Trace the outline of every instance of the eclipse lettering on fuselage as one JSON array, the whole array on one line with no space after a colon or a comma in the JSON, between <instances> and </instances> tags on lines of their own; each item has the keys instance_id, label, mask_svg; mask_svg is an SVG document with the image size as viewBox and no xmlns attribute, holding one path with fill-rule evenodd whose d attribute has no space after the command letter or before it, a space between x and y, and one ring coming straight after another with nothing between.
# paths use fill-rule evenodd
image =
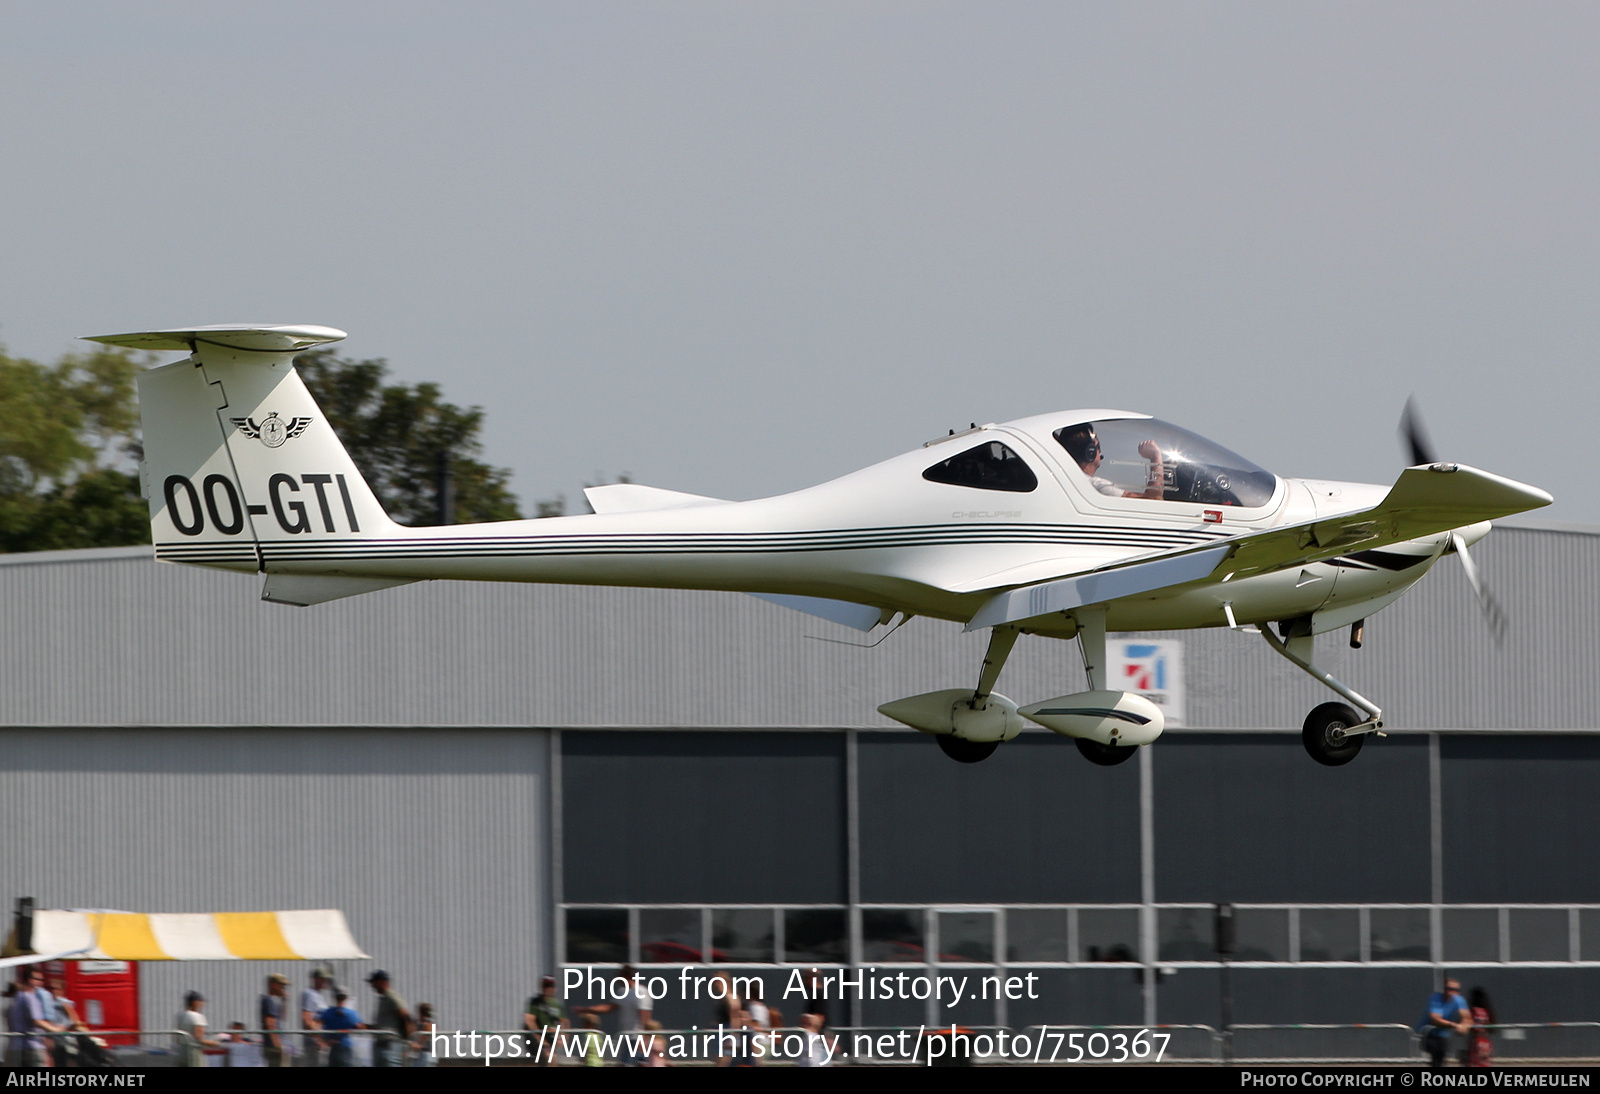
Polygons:
<instances>
[{"instance_id":1,"label":"eclipse lettering on fuselage","mask_svg":"<svg viewBox=\"0 0 1600 1094\"><path fill-rule=\"evenodd\" d=\"M268 505L242 505L236 485L224 475L212 474L205 477L198 491L189 478L181 475L167 476L162 488L168 516L182 536L199 536L205 531L208 516L214 532L230 536L243 532L246 514L264 517L269 511ZM271 512L285 534L313 533L313 518L318 518L324 533L339 532L328 486L336 486L344 518L350 532L361 531L345 474L306 474L298 478L282 473L271 476L268 485ZM315 496L303 495L302 484Z\"/></svg>"}]
</instances>

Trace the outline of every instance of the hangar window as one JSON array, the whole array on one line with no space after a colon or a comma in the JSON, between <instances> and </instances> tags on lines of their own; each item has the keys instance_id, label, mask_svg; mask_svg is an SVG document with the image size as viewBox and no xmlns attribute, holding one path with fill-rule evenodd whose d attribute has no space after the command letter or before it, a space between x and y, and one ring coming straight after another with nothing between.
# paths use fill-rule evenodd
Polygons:
<instances>
[{"instance_id":1,"label":"hangar window","mask_svg":"<svg viewBox=\"0 0 1600 1094\"><path fill-rule=\"evenodd\" d=\"M1569 918L1566 909L1534 908L1512 908L1508 913L1510 960L1516 962L1532 961L1547 962L1561 962L1570 960L1568 932Z\"/></svg>"},{"instance_id":2,"label":"hangar window","mask_svg":"<svg viewBox=\"0 0 1600 1094\"><path fill-rule=\"evenodd\" d=\"M1134 908L1083 908L1077 912L1077 933L1080 952L1078 960L1085 962L1133 962L1139 960L1140 944L1140 912Z\"/></svg>"},{"instance_id":3,"label":"hangar window","mask_svg":"<svg viewBox=\"0 0 1600 1094\"><path fill-rule=\"evenodd\" d=\"M1583 909L1580 914L1580 938L1581 944L1580 961L1600 961L1600 909Z\"/></svg>"},{"instance_id":4,"label":"hangar window","mask_svg":"<svg viewBox=\"0 0 1600 1094\"><path fill-rule=\"evenodd\" d=\"M1407 908L1372 908L1369 914L1371 960L1375 962L1394 961L1431 961L1431 944L1430 913L1427 908Z\"/></svg>"},{"instance_id":5,"label":"hangar window","mask_svg":"<svg viewBox=\"0 0 1600 1094\"><path fill-rule=\"evenodd\" d=\"M995 913L987 911L971 912L940 912L938 916L939 942L939 956L941 961L988 963L994 962Z\"/></svg>"},{"instance_id":6,"label":"hangar window","mask_svg":"<svg viewBox=\"0 0 1600 1094\"><path fill-rule=\"evenodd\" d=\"M1300 960L1320 962L1357 962L1361 960L1362 936L1361 915L1357 908L1305 908L1299 912Z\"/></svg>"},{"instance_id":7,"label":"hangar window","mask_svg":"<svg viewBox=\"0 0 1600 1094\"><path fill-rule=\"evenodd\" d=\"M702 962L703 930L701 910L697 908L645 908L640 911L640 959L648 963Z\"/></svg>"},{"instance_id":8,"label":"hangar window","mask_svg":"<svg viewBox=\"0 0 1600 1094\"><path fill-rule=\"evenodd\" d=\"M1285 962L1290 959L1289 913L1287 909L1262 909L1243 908L1235 910L1236 946L1235 960Z\"/></svg>"},{"instance_id":9,"label":"hangar window","mask_svg":"<svg viewBox=\"0 0 1600 1094\"><path fill-rule=\"evenodd\" d=\"M774 961L774 918L772 908L755 909L715 909L712 914L713 943L713 960L720 962L749 963L770 963Z\"/></svg>"},{"instance_id":10,"label":"hangar window","mask_svg":"<svg viewBox=\"0 0 1600 1094\"><path fill-rule=\"evenodd\" d=\"M863 959L869 962L926 962L926 955L923 934L923 914L921 909L896 909L874 908L863 910L861 914L862 947Z\"/></svg>"},{"instance_id":11,"label":"hangar window","mask_svg":"<svg viewBox=\"0 0 1600 1094\"><path fill-rule=\"evenodd\" d=\"M629 960L629 915L627 909L593 908L568 908L566 919L566 940L567 960L573 964L619 963Z\"/></svg>"},{"instance_id":12,"label":"hangar window","mask_svg":"<svg viewBox=\"0 0 1600 1094\"><path fill-rule=\"evenodd\" d=\"M786 909L784 913L784 960L793 963L841 963L849 959L847 913L842 909Z\"/></svg>"},{"instance_id":13,"label":"hangar window","mask_svg":"<svg viewBox=\"0 0 1600 1094\"><path fill-rule=\"evenodd\" d=\"M989 490L1013 492L1032 492L1038 484L1035 474L1015 451L1000 442L987 442L934 465L923 472L923 478L933 482Z\"/></svg>"},{"instance_id":14,"label":"hangar window","mask_svg":"<svg viewBox=\"0 0 1600 1094\"><path fill-rule=\"evenodd\" d=\"M1069 946L1068 913L1063 909L1014 909L1006 912L1007 961L1012 962L1065 962L1073 960Z\"/></svg>"}]
</instances>

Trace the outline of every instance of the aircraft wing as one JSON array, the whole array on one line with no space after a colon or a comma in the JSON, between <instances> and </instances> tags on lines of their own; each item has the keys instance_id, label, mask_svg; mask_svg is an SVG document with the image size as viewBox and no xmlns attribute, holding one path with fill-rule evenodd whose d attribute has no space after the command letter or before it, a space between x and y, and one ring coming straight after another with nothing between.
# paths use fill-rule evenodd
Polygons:
<instances>
[{"instance_id":1,"label":"aircraft wing","mask_svg":"<svg viewBox=\"0 0 1600 1094\"><path fill-rule=\"evenodd\" d=\"M1547 505L1554 499L1538 488L1463 465L1440 463L1405 469L1382 502L1373 508L1313 521L1254 532L1204 545L1109 565L999 592L986 602L967 625L967 631L1027 620L1097 603L1181 585L1217 583L1338 557L1355 549L1367 549L1428 536Z\"/></svg>"}]
</instances>

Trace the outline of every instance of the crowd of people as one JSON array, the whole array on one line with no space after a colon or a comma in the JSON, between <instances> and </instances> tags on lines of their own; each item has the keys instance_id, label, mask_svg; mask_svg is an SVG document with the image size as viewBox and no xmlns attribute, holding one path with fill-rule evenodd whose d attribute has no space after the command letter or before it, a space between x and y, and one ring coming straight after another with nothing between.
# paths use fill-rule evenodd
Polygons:
<instances>
[{"instance_id":1,"label":"crowd of people","mask_svg":"<svg viewBox=\"0 0 1600 1094\"><path fill-rule=\"evenodd\" d=\"M213 1030L205 1011L206 999L199 991L188 991L172 1027L182 1036L176 1050L182 1066L206 1066L209 1058L244 1049L263 1066L354 1066L359 1060L353 1031L372 1031L370 1057L371 1066L430 1066L434 1062L427 1033L434 1020L432 1005L424 1003L413 1014L403 998L393 991L387 971L377 970L367 978L375 996L369 1021L352 1008L348 991L334 984L330 971L318 967L298 997L298 1017L289 1008L289 978L281 973L270 974L258 1002L256 1031L247 1031L242 1022L233 1022L228 1030ZM24 1067L105 1067L113 1062L106 1039L95 1036L79 1015L59 975L49 980L43 966L22 966L5 992L10 1045L6 1063Z\"/></svg>"}]
</instances>

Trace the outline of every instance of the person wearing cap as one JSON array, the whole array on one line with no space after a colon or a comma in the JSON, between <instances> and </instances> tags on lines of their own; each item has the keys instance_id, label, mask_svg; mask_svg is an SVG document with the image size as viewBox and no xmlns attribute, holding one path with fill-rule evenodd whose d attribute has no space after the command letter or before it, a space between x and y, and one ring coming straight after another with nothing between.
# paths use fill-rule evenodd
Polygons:
<instances>
[{"instance_id":1,"label":"person wearing cap","mask_svg":"<svg viewBox=\"0 0 1600 1094\"><path fill-rule=\"evenodd\" d=\"M223 1047L219 1041L207 1037L207 1022L203 1013L205 998L200 992L191 990L186 994L184 1002L185 1010L178 1016L175 1024L178 1031L184 1035L182 1045L182 1067L205 1067L205 1048L219 1049Z\"/></svg>"},{"instance_id":2,"label":"person wearing cap","mask_svg":"<svg viewBox=\"0 0 1600 1094\"><path fill-rule=\"evenodd\" d=\"M402 1066L405 1045L414 1027L412 1017L404 1000L390 989L390 978L386 970L378 969L370 975L367 982L379 996L373 1020L367 1028L389 1031L394 1035L375 1042L373 1053L373 1067Z\"/></svg>"},{"instance_id":3,"label":"person wearing cap","mask_svg":"<svg viewBox=\"0 0 1600 1094\"><path fill-rule=\"evenodd\" d=\"M333 993L333 1004L317 1015L318 1028L327 1031L357 1030L366 1028L355 1011L346 1005L348 997L346 992L336 988ZM343 1032L331 1037L316 1038L329 1048L328 1067L345 1067L354 1066L352 1045L350 1036Z\"/></svg>"},{"instance_id":4,"label":"person wearing cap","mask_svg":"<svg viewBox=\"0 0 1600 1094\"><path fill-rule=\"evenodd\" d=\"M532 1033L537 1034L548 1027L558 1034L569 1025L565 1004L556 994L556 977L547 974L542 977L540 994L529 998L525 1010L523 1021L524 1028ZM538 1039L531 1037L525 1040L526 1050L529 1055L538 1055L538 1064L549 1064L550 1051L547 1045L541 1052Z\"/></svg>"},{"instance_id":5,"label":"person wearing cap","mask_svg":"<svg viewBox=\"0 0 1600 1094\"><path fill-rule=\"evenodd\" d=\"M262 1048L263 1058L267 1067L283 1067L285 1056L282 1037L275 1031L282 1030L289 977L279 972L268 975L266 993L260 997L258 1008L258 1028L265 1032Z\"/></svg>"},{"instance_id":6,"label":"person wearing cap","mask_svg":"<svg viewBox=\"0 0 1600 1094\"><path fill-rule=\"evenodd\" d=\"M311 975L311 985L301 991L299 998L299 1006L302 1030L320 1030L320 1014L333 1004L328 992L333 977L328 970L319 967L313 969ZM301 1039L305 1066L322 1066L322 1045L319 1038L308 1037Z\"/></svg>"}]
</instances>

